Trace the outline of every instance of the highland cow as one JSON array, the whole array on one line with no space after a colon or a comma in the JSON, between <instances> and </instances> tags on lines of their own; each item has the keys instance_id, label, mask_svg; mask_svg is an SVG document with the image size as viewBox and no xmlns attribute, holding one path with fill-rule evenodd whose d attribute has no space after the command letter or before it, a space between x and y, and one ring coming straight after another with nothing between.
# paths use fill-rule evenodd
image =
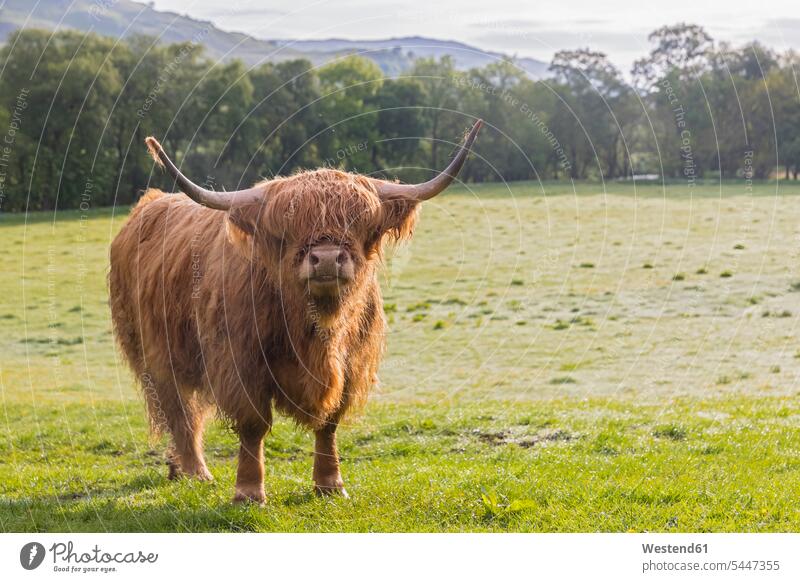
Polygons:
<instances>
[{"instance_id":1,"label":"highland cow","mask_svg":"<svg viewBox=\"0 0 800 582\"><path fill-rule=\"evenodd\" d=\"M154 138L145 140L152 155L167 170L184 196L151 189L146 192L111 245L109 282L111 311L116 338L142 387L153 431L167 431L171 438L168 460L170 478L186 475L203 480L213 479L203 457L203 430L214 409L237 431L240 442L234 501L264 501L263 438L271 427L273 407L315 431L313 478L317 494L345 493L334 435L344 413L364 400L376 381L385 336L382 300L377 277L384 242L410 239L420 203L441 193L459 173L482 122L478 120L446 170L426 183L406 185L330 169L319 169L259 183L250 189L233 192L212 192L193 183L178 170Z\"/></svg>"}]
</instances>

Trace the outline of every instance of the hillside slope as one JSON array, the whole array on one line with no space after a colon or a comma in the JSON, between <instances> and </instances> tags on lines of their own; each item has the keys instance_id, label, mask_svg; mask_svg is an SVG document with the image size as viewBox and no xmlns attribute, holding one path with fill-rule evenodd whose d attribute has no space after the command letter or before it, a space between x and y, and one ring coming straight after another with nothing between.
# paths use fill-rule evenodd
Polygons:
<instances>
[{"instance_id":1,"label":"hillside slope","mask_svg":"<svg viewBox=\"0 0 800 582\"><path fill-rule=\"evenodd\" d=\"M138 35L151 35L166 43L190 41L204 44L210 57L218 59L239 58L251 66L262 62L306 58L317 66L348 53L362 54L376 62L387 75L397 74L407 69L415 58L451 55L460 71L509 58L501 54L483 50L463 43L418 37L365 41L339 39L298 41L292 40L277 41L258 39L242 33L222 30L210 22L171 12L156 10L149 5L129 0L41 0L34 5L28 0L6 0L0 9L0 42L4 42L13 31L19 28L68 29L87 31L116 38ZM548 65L534 59L523 58L513 60L533 78L543 77Z\"/></svg>"}]
</instances>

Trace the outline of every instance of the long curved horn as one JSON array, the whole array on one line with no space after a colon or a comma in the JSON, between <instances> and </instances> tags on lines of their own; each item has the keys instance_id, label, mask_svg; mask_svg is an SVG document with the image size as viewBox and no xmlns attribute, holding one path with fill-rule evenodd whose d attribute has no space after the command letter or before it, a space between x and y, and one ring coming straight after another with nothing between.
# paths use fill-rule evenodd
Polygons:
<instances>
[{"instance_id":1,"label":"long curved horn","mask_svg":"<svg viewBox=\"0 0 800 582\"><path fill-rule=\"evenodd\" d=\"M444 171L429 181L419 184L400 184L378 180L377 188L379 197L384 200L401 199L423 201L430 199L439 194L449 186L458 174L466 159L483 121L479 119L475 124L465 139L455 157Z\"/></svg>"},{"instance_id":2,"label":"long curved horn","mask_svg":"<svg viewBox=\"0 0 800 582\"><path fill-rule=\"evenodd\" d=\"M195 202L210 208L220 210L229 210L233 204L245 204L262 200L265 190L263 186L243 190L227 192L217 192L203 188L195 184L182 174L166 154L158 141L152 137L146 137L145 142L151 155L157 163L166 169L176 182L179 189Z\"/></svg>"}]
</instances>

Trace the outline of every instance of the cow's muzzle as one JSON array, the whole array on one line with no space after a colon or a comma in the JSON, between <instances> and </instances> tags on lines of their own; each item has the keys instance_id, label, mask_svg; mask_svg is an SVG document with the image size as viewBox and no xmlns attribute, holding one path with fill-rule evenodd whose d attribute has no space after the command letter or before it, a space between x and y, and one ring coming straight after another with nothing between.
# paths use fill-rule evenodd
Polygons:
<instances>
[{"instance_id":1,"label":"cow's muzzle","mask_svg":"<svg viewBox=\"0 0 800 582\"><path fill-rule=\"evenodd\" d=\"M312 247L305 257L301 270L303 276L307 281L312 292L331 293L346 285L354 278L354 266L352 258L348 250L341 246L329 244Z\"/></svg>"}]
</instances>

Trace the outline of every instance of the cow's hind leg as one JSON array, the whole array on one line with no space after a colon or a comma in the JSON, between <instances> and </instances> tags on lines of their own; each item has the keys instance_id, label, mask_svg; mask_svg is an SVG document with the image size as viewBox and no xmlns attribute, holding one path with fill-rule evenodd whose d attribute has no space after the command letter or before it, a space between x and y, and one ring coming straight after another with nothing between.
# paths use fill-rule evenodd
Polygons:
<instances>
[{"instance_id":1,"label":"cow's hind leg","mask_svg":"<svg viewBox=\"0 0 800 582\"><path fill-rule=\"evenodd\" d=\"M167 414L167 425L172 438L172 443L168 457L169 473L169 478L173 479L184 475L204 481L214 480L206 465L203 454L203 437L206 421L212 408L196 393L192 392L183 397L177 398L176 406L171 407L171 414Z\"/></svg>"},{"instance_id":2,"label":"cow's hind leg","mask_svg":"<svg viewBox=\"0 0 800 582\"><path fill-rule=\"evenodd\" d=\"M339 459L336 443L336 435L337 423L329 421L322 429L315 431L315 445L313 471L313 478L315 485L315 492L319 495L329 495L336 494L348 497L340 472Z\"/></svg>"}]
</instances>

